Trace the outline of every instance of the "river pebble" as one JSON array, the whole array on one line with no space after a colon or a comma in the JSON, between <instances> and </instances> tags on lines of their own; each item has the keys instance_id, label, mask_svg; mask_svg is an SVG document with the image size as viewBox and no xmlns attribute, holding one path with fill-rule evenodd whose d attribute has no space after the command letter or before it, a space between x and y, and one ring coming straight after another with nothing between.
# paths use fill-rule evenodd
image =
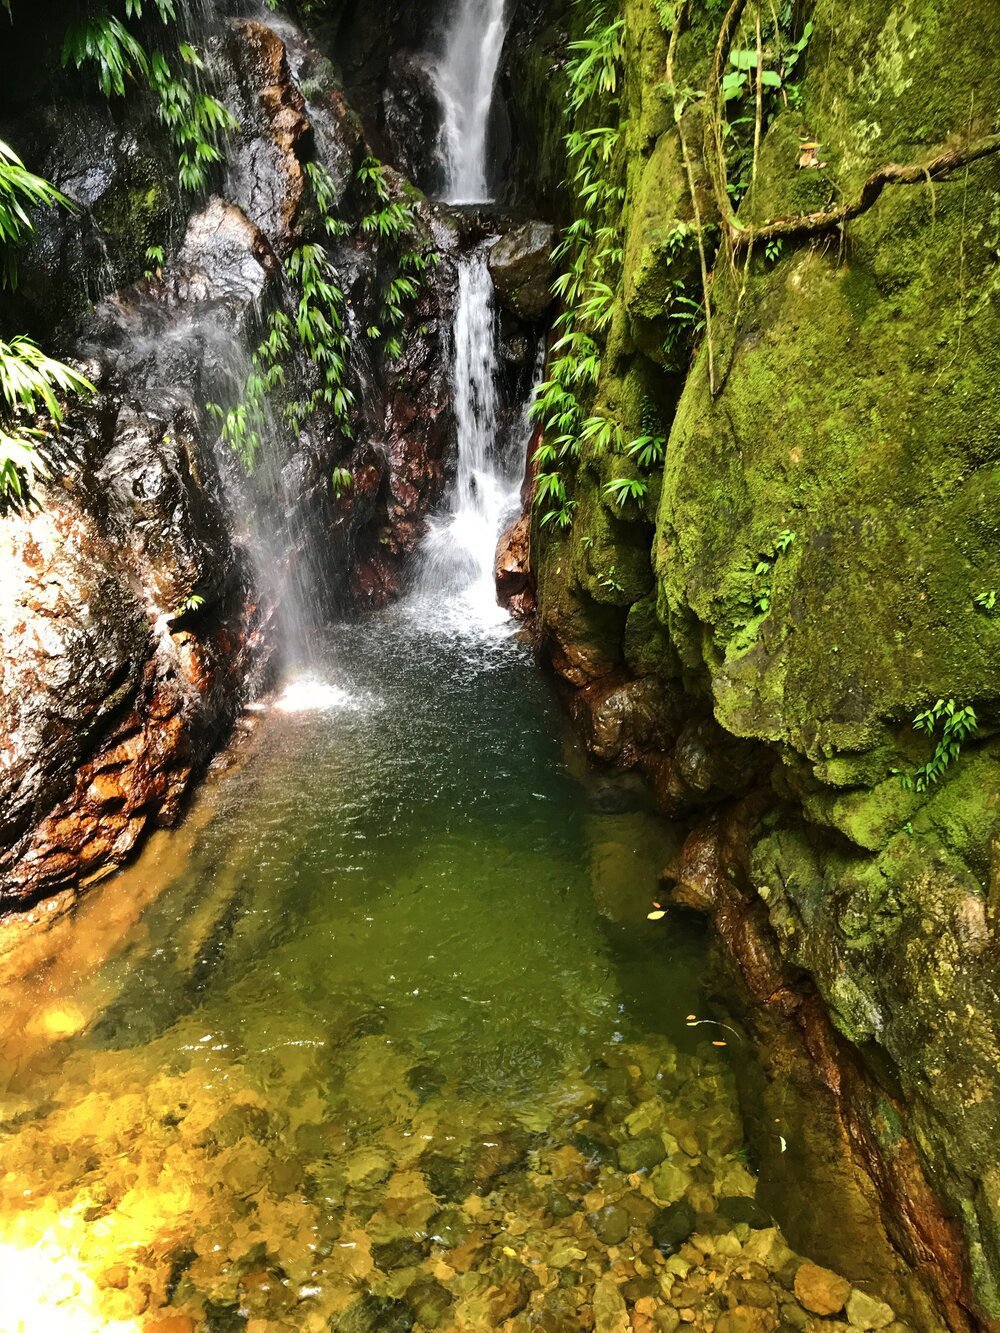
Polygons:
<instances>
[{"instance_id":1,"label":"river pebble","mask_svg":"<svg viewBox=\"0 0 1000 1333\"><path fill-rule=\"evenodd\" d=\"M249 1333L419 1333L425 1330L519 1333L659 1333L688 1328L714 1333L901 1329L889 1304L794 1253L755 1198L756 1180L745 1164L735 1098L712 1054L681 1054L666 1042L622 1043L568 1081L569 1092L546 1115L536 1108L518 1124L487 1099L457 1098L434 1071L413 1061L387 1035L365 1032L345 1046L325 1094L310 1053L285 1059L274 1085L257 1084L235 1063L221 1079L197 1053L187 1070L150 1069L133 1053L117 1051L60 1071L69 1094L5 1136L0 1216L17 1218L17 1243L41 1246L60 1226L83 1274L92 1271L93 1333L127 1326L148 1333L193 1333L197 1328L244 1329ZM25 1198L25 1181L47 1182L44 1196ZM140 1134L146 1144L141 1159L131 1149Z\"/></svg>"}]
</instances>

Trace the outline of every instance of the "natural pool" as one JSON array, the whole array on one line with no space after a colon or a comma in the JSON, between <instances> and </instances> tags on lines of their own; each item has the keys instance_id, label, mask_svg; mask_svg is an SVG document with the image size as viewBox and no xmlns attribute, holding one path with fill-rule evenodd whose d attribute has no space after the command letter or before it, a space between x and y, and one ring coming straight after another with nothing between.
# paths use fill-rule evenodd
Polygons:
<instances>
[{"instance_id":1,"label":"natural pool","mask_svg":"<svg viewBox=\"0 0 1000 1333\"><path fill-rule=\"evenodd\" d=\"M30 975L6 984L0 1174L0 1331L94 1333L98 1330L324 1330L713 1328L721 1333L807 1326L814 1313L800 1286L800 1263L756 1204L725 1049L688 1024L700 1012L705 946L693 926L646 921L657 880L678 836L630 779L589 772L568 738L548 683L509 631L467 635L423 622L413 605L336 631L330 649L269 708L239 764L210 780L180 832L158 836L136 868L98 888L36 943Z\"/></svg>"}]
</instances>

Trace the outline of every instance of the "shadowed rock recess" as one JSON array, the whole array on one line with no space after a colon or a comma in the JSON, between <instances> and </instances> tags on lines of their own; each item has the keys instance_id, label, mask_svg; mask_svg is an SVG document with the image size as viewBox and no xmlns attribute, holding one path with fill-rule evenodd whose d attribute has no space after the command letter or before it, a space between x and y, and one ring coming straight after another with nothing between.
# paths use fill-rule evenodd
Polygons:
<instances>
[{"instance_id":1,"label":"shadowed rock recess","mask_svg":"<svg viewBox=\"0 0 1000 1333\"><path fill-rule=\"evenodd\" d=\"M534 1160L524 1246L559 1244L559 1310L536 1317L513 1248L500 1246L513 1213L480 1204L493 1177L414 1185L424 1251L388 1227L372 1244L359 1221L342 1282L408 1275L323 1317L332 1329L1000 1329L1000 6L945 0L792 0L779 8L721 0L542 0L509 4L512 17L489 134L501 208L450 207L442 203L430 54L446 5L307 0L284 11L208 2L190 8L187 34L206 63L199 78L237 120L201 189L179 186L154 94L111 98L60 61L62 33L88 6L13 3L0 54L0 138L68 197L73 209L40 210L14 286L0 291L0 337L27 332L95 385L94 397L70 403L33 504L0 511L0 917L74 903L80 889L122 867L155 827L171 826L246 707L273 682L296 627L386 606L406 586L408 565L457 470L450 362L460 262L484 255L496 292L500 434L513 439L534 369L533 348L575 301L580 421L538 421L516 515L497 554L500 601L527 622L593 760L641 771L684 844L664 869L660 904L711 918L761 1064L742 1072L741 1095L757 1110L756 1152L776 1198L752 1201L732 1160L738 1133L699 1123L703 1067L692 1057L679 1070L693 1125L668 1118L653 1052L622 1046L592 1116L614 1166L599 1179L599 1142L549 1139ZM334 398L322 364L294 337L255 429L268 438L248 471L231 413L250 398L270 332L301 326L303 246L324 245L332 267L344 364ZM268 1281L293 1284L263 1247L240 1299L254 1317L204 1326L269 1328ZM460 1323L442 1281L465 1275L495 1238L489 1292ZM252 1190L205 1191L205 1215L226 1229ZM417 1159L356 1162L361 1195ZM791 1145L767 1128L794 1102L811 1108ZM719 1199L696 1171L718 1155L736 1183ZM582 54L603 42L604 79L574 86ZM164 1307L196 1256L150 1278ZM558 377L567 324L551 328L547 376ZM90 1145L68 1119L63 1174ZM863 1290L891 1272L893 1308ZM927 167L865 190L882 168ZM946 720L975 710L959 748ZM429 1249L458 1226L448 1265ZM836 1242L818 1200L839 1199ZM678 1300L660 1301L665 1256ZM553 280L582 255L578 286ZM152 41L159 19L147 13L137 30Z\"/></svg>"}]
</instances>

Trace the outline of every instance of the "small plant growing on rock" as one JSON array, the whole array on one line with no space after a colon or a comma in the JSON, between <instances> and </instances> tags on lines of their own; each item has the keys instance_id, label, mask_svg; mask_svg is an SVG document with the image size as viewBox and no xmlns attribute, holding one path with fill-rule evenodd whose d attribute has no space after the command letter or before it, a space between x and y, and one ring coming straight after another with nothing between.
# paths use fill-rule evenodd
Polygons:
<instances>
[{"instance_id":1,"label":"small plant growing on rock","mask_svg":"<svg viewBox=\"0 0 1000 1333\"><path fill-rule=\"evenodd\" d=\"M998 602L998 595L996 590L990 589L978 593L974 598L974 602L977 608L989 615L993 615L996 609Z\"/></svg>"},{"instance_id":2,"label":"small plant growing on rock","mask_svg":"<svg viewBox=\"0 0 1000 1333\"><path fill-rule=\"evenodd\" d=\"M629 499L640 505L648 492L648 484L645 480L638 478L618 478L607 483L604 489L604 495L611 500L622 510Z\"/></svg>"},{"instance_id":3,"label":"small plant growing on rock","mask_svg":"<svg viewBox=\"0 0 1000 1333\"><path fill-rule=\"evenodd\" d=\"M353 484L353 475L349 468L338 467L333 470L331 478L332 485L335 497L340 501Z\"/></svg>"},{"instance_id":4,"label":"small plant growing on rock","mask_svg":"<svg viewBox=\"0 0 1000 1333\"><path fill-rule=\"evenodd\" d=\"M962 745L977 729L979 721L971 704L959 708L954 699L938 699L931 707L917 714L913 720L913 728L936 740L935 749L930 759L913 773L899 773L904 788L923 793L939 781L947 768L958 759Z\"/></svg>"},{"instance_id":5,"label":"small plant growing on rock","mask_svg":"<svg viewBox=\"0 0 1000 1333\"><path fill-rule=\"evenodd\" d=\"M616 566L612 564L606 576L600 580L601 586L610 591L617 594L624 594L624 587L617 575Z\"/></svg>"}]
</instances>

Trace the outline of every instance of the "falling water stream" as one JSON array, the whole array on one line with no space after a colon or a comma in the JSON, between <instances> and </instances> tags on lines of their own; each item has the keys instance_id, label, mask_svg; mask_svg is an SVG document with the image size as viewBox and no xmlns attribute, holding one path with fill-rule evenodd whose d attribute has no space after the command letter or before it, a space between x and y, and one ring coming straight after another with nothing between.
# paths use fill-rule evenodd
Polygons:
<instances>
[{"instance_id":1,"label":"falling water stream","mask_svg":"<svg viewBox=\"0 0 1000 1333\"><path fill-rule=\"evenodd\" d=\"M488 139L496 80L507 27L507 0L456 0L456 7L443 49L433 68L436 87L442 110L441 144L445 178L445 198L452 203L482 203L491 200L488 178Z\"/></svg>"},{"instance_id":2,"label":"falling water stream","mask_svg":"<svg viewBox=\"0 0 1000 1333\"><path fill-rule=\"evenodd\" d=\"M755 1204L722 1028L702 1026L705 949L694 927L651 925L645 915L679 836L633 779L589 771L565 729L549 686L495 604L491 570L498 528L514 497L522 440L497 440L496 327L487 264L474 252L460 263L454 349L458 466L452 497L430 532L412 597L394 610L335 629L305 676L290 678L259 726L208 781L179 832L158 834L139 862L33 940L3 983L0 1149L0 1333L220 1333L370 1333L413 1330L654 1329L650 1310L698 1307L694 1327L714 1327L725 1273L741 1263L778 1308L791 1255ZM450 196L484 199L489 112L505 21L500 0L460 0L438 70Z\"/></svg>"}]
</instances>

